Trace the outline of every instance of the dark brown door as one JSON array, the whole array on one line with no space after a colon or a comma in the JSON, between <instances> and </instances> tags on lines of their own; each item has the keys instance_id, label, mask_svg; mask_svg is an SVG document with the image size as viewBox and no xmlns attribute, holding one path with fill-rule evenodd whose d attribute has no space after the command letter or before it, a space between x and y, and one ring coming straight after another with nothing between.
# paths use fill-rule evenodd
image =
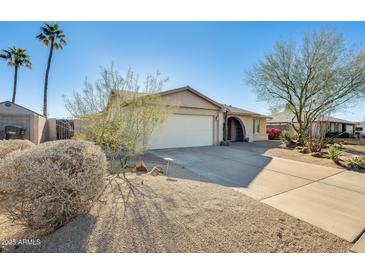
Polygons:
<instances>
[{"instance_id":1,"label":"dark brown door","mask_svg":"<svg viewBox=\"0 0 365 274\"><path fill-rule=\"evenodd\" d=\"M228 121L228 135L227 139L230 140L231 140L232 136L231 138L231 127L232 119L228 119L227 123Z\"/></svg>"}]
</instances>

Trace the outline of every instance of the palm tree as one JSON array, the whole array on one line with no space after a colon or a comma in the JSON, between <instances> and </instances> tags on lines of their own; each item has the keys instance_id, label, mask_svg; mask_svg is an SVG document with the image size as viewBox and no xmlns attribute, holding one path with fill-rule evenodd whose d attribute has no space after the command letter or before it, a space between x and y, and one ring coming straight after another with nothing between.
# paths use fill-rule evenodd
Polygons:
<instances>
[{"instance_id":1,"label":"palm tree","mask_svg":"<svg viewBox=\"0 0 365 274\"><path fill-rule=\"evenodd\" d=\"M63 32L59 27L57 23L55 23L52 25L45 23L41 28L41 32L36 38L42 42L46 47L50 46L49 56L45 76L44 88L43 111L43 115L47 117L47 106L48 86L48 80L50 68L51 63L53 54L53 50L62 50L66 43L65 36Z\"/></svg>"},{"instance_id":2,"label":"palm tree","mask_svg":"<svg viewBox=\"0 0 365 274\"><path fill-rule=\"evenodd\" d=\"M19 67L24 66L30 69L32 65L30 61L30 56L26 54L26 50L22 48L17 48L14 46L6 50L7 49L2 49L3 54L0 54L0 58L7 60L8 60L8 65L13 66L14 66L15 71L14 72L14 81L13 90L12 103L16 103L15 102L17 83L18 71Z\"/></svg>"}]
</instances>

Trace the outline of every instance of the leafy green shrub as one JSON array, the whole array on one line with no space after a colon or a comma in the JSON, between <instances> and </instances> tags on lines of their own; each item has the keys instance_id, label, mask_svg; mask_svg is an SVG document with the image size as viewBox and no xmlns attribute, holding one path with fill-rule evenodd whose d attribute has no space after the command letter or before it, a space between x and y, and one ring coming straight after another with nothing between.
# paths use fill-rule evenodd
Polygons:
<instances>
[{"instance_id":1,"label":"leafy green shrub","mask_svg":"<svg viewBox=\"0 0 365 274\"><path fill-rule=\"evenodd\" d=\"M341 152L339 148L338 148L334 145L330 145L327 150L328 156L329 158L335 162L338 162L339 158L339 157L341 154Z\"/></svg>"},{"instance_id":2,"label":"leafy green shrub","mask_svg":"<svg viewBox=\"0 0 365 274\"><path fill-rule=\"evenodd\" d=\"M0 159L4 158L6 155L14 151L20 150L24 150L32 147L35 146L33 143L28 140L0 140Z\"/></svg>"},{"instance_id":3,"label":"leafy green shrub","mask_svg":"<svg viewBox=\"0 0 365 274\"><path fill-rule=\"evenodd\" d=\"M364 162L360 157L354 156L347 160L347 163L350 168L359 169L364 167Z\"/></svg>"},{"instance_id":4,"label":"leafy green shrub","mask_svg":"<svg viewBox=\"0 0 365 274\"><path fill-rule=\"evenodd\" d=\"M220 142L220 146L230 146L230 142L227 140L223 140Z\"/></svg>"},{"instance_id":5,"label":"leafy green shrub","mask_svg":"<svg viewBox=\"0 0 365 274\"><path fill-rule=\"evenodd\" d=\"M296 140L296 135L292 132L293 131L283 130L280 135L280 139L283 143L287 144L291 144L292 143Z\"/></svg>"},{"instance_id":6,"label":"leafy green shrub","mask_svg":"<svg viewBox=\"0 0 365 274\"><path fill-rule=\"evenodd\" d=\"M92 201L103 188L106 171L106 158L101 148L89 142L85 142L69 140L42 143L27 150L11 153L0 162L0 191L3 195L0 205L13 220L27 225L32 228L56 228L68 222L77 216L87 212Z\"/></svg>"}]
</instances>

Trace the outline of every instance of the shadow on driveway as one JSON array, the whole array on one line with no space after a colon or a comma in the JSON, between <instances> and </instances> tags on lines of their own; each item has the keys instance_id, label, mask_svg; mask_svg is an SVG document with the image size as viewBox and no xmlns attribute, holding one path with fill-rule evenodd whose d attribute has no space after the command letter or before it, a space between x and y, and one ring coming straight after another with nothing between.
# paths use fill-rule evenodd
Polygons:
<instances>
[{"instance_id":1,"label":"shadow on driveway","mask_svg":"<svg viewBox=\"0 0 365 274\"><path fill-rule=\"evenodd\" d=\"M184 179L190 179L213 183L229 187L247 187L267 165L271 162L272 158L267 156L261 155L267 150L279 144L266 142L261 144L241 143L234 143L229 147L221 147L217 146L201 147L183 148L156 150L150 152L159 158L160 163L165 163L165 169L167 161L163 158L170 158L174 160L170 164L168 176Z\"/></svg>"}]
</instances>

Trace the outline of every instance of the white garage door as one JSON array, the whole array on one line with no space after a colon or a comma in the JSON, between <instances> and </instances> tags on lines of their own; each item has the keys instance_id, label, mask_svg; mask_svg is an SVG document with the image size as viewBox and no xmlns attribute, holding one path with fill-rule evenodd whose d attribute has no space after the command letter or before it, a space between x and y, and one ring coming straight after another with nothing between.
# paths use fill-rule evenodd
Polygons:
<instances>
[{"instance_id":1,"label":"white garage door","mask_svg":"<svg viewBox=\"0 0 365 274\"><path fill-rule=\"evenodd\" d=\"M153 134L150 136L149 147L151 149L172 148L183 147L204 146L213 145L213 116L184 115L180 115L174 114L164 124L155 129Z\"/></svg>"}]
</instances>

